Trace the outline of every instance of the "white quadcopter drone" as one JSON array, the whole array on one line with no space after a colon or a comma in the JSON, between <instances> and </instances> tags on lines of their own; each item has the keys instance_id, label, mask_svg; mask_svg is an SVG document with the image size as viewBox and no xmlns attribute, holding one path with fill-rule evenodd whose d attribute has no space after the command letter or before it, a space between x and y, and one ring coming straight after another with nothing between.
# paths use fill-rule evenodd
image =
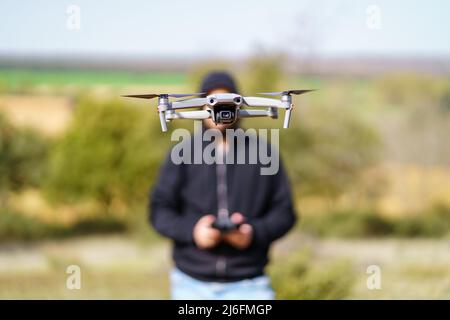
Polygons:
<instances>
[{"instance_id":1,"label":"white quadcopter drone","mask_svg":"<svg viewBox=\"0 0 450 320\"><path fill-rule=\"evenodd\" d=\"M259 97L245 97L241 95L233 93L223 93L213 94L203 97L206 93L180 94L148 94L124 95L124 97L128 97L146 99L152 99L158 96L158 111L163 133L167 131L167 122L177 119L184 119L201 120L210 118L217 124L232 124L240 118L261 117L270 117L274 119L278 119L278 109L284 109L285 111L283 128L288 128L293 107L292 99L291 95L300 95L316 90L286 90L288 91L265 93L260 93L261 95L276 96L280 96L279 101L278 99ZM169 98L177 98L192 97L199 96L201 97L170 102ZM191 108L202 108L202 110L177 111ZM266 108L264 109L247 109L247 107L254 108Z\"/></svg>"}]
</instances>

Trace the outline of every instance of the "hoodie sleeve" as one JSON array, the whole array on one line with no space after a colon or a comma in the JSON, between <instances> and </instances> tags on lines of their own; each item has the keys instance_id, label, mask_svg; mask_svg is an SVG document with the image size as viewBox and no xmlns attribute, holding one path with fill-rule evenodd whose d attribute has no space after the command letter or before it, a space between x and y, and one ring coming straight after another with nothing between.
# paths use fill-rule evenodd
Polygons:
<instances>
[{"instance_id":1,"label":"hoodie sleeve","mask_svg":"<svg viewBox=\"0 0 450 320\"><path fill-rule=\"evenodd\" d=\"M150 222L157 231L162 235L180 243L193 243L193 229L196 222L182 215L180 211L180 194L183 180L184 166L175 164L170 160L170 152L160 170L158 178L150 196L149 207Z\"/></svg>"},{"instance_id":2,"label":"hoodie sleeve","mask_svg":"<svg viewBox=\"0 0 450 320\"><path fill-rule=\"evenodd\" d=\"M286 234L294 225L297 219L293 204L289 182L282 163L280 162L279 172L272 177L271 190L271 198L269 202L266 214L261 217L249 222L253 228L253 241L252 245L261 246L268 246L274 241Z\"/></svg>"}]
</instances>

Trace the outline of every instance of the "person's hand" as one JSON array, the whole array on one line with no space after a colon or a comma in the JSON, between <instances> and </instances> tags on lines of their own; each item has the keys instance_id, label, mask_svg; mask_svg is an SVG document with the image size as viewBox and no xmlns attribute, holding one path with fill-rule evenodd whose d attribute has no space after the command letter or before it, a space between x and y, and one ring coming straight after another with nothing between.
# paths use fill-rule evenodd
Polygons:
<instances>
[{"instance_id":1,"label":"person's hand","mask_svg":"<svg viewBox=\"0 0 450 320\"><path fill-rule=\"evenodd\" d=\"M212 215L206 215L199 219L194 227L193 234L194 241L197 246L201 249L208 249L216 246L221 240L221 234L219 230L212 228L212 224L216 218Z\"/></svg>"},{"instance_id":2,"label":"person's hand","mask_svg":"<svg viewBox=\"0 0 450 320\"><path fill-rule=\"evenodd\" d=\"M247 248L251 243L253 236L253 229L251 225L244 223L245 217L240 213L234 213L231 217L232 222L237 224L241 224L239 228L228 233L224 234L224 240L231 245L238 249L242 250Z\"/></svg>"}]
</instances>

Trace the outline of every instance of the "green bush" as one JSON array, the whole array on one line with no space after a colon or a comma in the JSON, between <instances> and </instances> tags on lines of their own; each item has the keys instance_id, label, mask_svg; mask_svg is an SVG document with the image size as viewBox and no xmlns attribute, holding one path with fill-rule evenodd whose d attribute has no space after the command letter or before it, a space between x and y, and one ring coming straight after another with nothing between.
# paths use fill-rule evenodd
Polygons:
<instances>
[{"instance_id":1,"label":"green bush","mask_svg":"<svg viewBox=\"0 0 450 320\"><path fill-rule=\"evenodd\" d=\"M167 148L159 127L155 113L135 105L128 105L121 101L113 101L101 102L85 99L79 103L76 109L73 122L64 137L59 141L51 152L48 183L46 187L50 194L59 199L74 200L82 198L93 198L108 206L115 200L128 203L134 200L142 200L147 196L149 186L154 179L161 160Z\"/></svg>"},{"instance_id":2,"label":"green bush","mask_svg":"<svg viewBox=\"0 0 450 320\"><path fill-rule=\"evenodd\" d=\"M450 208L443 206L435 206L428 211L408 218L398 219L393 222L393 228L396 235L406 237L439 237L444 236L450 233Z\"/></svg>"},{"instance_id":3,"label":"green bush","mask_svg":"<svg viewBox=\"0 0 450 320\"><path fill-rule=\"evenodd\" d=\"M392 233L393 231L392 225L384 218L372 212L366 211L342 211L340 212L336 212L320 214L315 216L308 215L303 217L300 226L303 230L307 231L319 236L336 237L369 237L384 236Z\"/></svg>"},{"instance_id":4,"label":"green bush","mask_svg":"<svg viewBox=\"0 0 450 320\"><path fill-rule=\"evenodd\" d=\"M348 189L356 186L361 172L375 164L378 158L378 151L381 144L377 132L357 114L345 108L330 108L319 105L313 105L309 111L304 113L301 121L286 131L282 131L280 137L282 153L293 181L299 183L302 195L310 194L327 196L332 199Z\"/></svg>"},{"instance_id":5,"label":"green bush","mask_svg":"<svg viewBox=\"0 0 450 320\"><path fill-rule=\"evenodd\" d=\"M348 297L354 281L351 265L347 261L341 260L319 266L315 266L311 261L311 257L308 251L302 251L291 256L281 262L275 263L269 268L269 273L271 277L274 290L275 290L277 299L289 299L313 300L336 299L343 299Z\"/></svg>"},{"instance_id":6,"label":"green bush","mask_svg":"<svg viewBox=\"0 0 450 320\"><path fill-rule=\"evenodd\" d=\"M282 89L281 86L285 77L282 64L283 58L281 55L261 53L251 57L247 63L247 69L244 77L243 78L243 85L246 92L251 95L254 95L259 92L270 92Z\"/></svg>"},{"instance_id":7,"label":"green bush","mask_svg":"<svg viewBox=\"0 0 450 320\"><path fill-rule=\"evenodd\" d=\"M344 211L320 214L315 216L309 215L304 216L299 227L306 232L323 237L339 237L350 238L373 237L389 236L402 237L440 237L444 236L450 232L450 209L445 207L436 207L421 214L406 217L396 218L389 218L372 211Z\"/></svg>"},{"instance_id":8,"label":"green bush","mask_svg":"<svg viewBox=\"0 0 450 320\"><path fill-rule=\"evenodd\" d=\"M37 186L41 184L45 177L47 162L47 158L50 147L49 141L30 129L19 129L12 126L4 117L0 115L0 191L11 190L16 190L26 186Z\"/></svg>"},{"instance_id":9,"label":"green bush","mask_svg":"<svg viewBox=\"0 0 450 320\"><path fill-rule=\"evenodd\" d=\"M357 188L357 184L360 173L377 162L381 145L381 140L373 125L364 118L365 105L360 105L359 96L354 94L355 86L344 86L336 88L336 83L320 89L319 92L293 98L297 108L292 115L290 130L280 130L280 148L293 184L298 187L302 195L311 194L333 198L352 187ZM288 88L289 75L284 72L283 55L260 52L251 57L247 62L247 68L236 73L239 79L240 88L244 94L254 95L259 92L275 91ZM191 73L189 79L196 87L204 74L211 70L218 69L231 70L230 66L222 63L198 65ZM284 112L280 111L280 119L242 119L242 125L254 128L280 128ZM306 84L302 80L301 88L318 88L310 83Z\"/></svg>"},{"instance_id":10,"label":"green bush","mask_svg":"<svg viewBox=\"0 0 450 320\"><path fill-rule=\"evenodd\" d=\"M106 217L85 218L71 225L65 225L45 223L37 219L25 216L19 213L13 212L4 209L0 209L0 242L11 241L24 241L39 240L51 238L63 238L72 236L92 234L122 232L127 230L127 226L125 222L116 218Z\"/></svg>"},{"instance_id":11,"label":"green bush","mask_svg":"<svg viewBox=\"0 0 450 320\"><path fill-rule=\"evenodd\" d=\"M391 105L409 107L418 105L422 105L428 109L431 107L435 107L441 105L445 109L448 103L447 98L449 88L448 79L441 77L426 75L402 73L404 74L391 74L378 78L375 83L375 87L380 93L384 100Z\"/></svg>"},{"instance_id":12,"label":"green bush","mask_svg":"<svg viewBox=\"0 0 450 320\"><path fill-rule=\"evenodd\" d=\"M39 239L45 235L49 232L45 224L37 220L23 216L23 215L12 212L2 209L0 212L0 241L24 240L28 240Z\"/></svg>"}]
</instances>

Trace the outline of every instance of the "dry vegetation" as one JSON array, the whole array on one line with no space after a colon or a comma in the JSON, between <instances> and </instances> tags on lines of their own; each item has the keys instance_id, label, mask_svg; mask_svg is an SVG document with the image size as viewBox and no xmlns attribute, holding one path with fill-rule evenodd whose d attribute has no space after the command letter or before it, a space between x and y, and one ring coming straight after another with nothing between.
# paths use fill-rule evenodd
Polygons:
<instances>
[{"instance_id":1,"label":"dry vegetation","mask_svg":"<svg viewBox=\"0 0 450 320\"><path fill-rule=\"evenodd\" d=\"M450 149L446 140L450 133L450 87L447 79L414 75L391 75L370 80L310 78L289 80L292 86L320 87L320 94L300 100L289 134L283 133L281 137L282 151L288 165L295 190L297 206L305 219L291 235L276 246L271 273L280 298L450 298L450 242L448 236L450 197ZM47 85L45 90L38 86L6 88L0 96L0 110L18 131L31 127L36 137L42 135L48 138L50 166L46 160L28 163L26 150L11 148L13 156L5 162L8 167L20 161L41 175L28 178L29 170L22 170L3 185L0 180L0 276L0 298L168 298L167 270L170 266L168 247L151 232L145 221L146 192L153 179L169 138L161 135L146 102L124 102L111 99L123 93L150 91L191 91L208 66L200 66L187 75L188 82L165 82L163 87L154 84L131 83L126 86L88 83L87 87ZM271 82L281 81L282 69L270 58L268 62L258 59L248 64L261 71L240 78L244 91L268 90ZM65 267L70 264L79 264L83 271L83 290L71 292L65 288ZM383 289L372 291L365 287L366 267L377 263L383 270ZM73 237L100 232L121 232L116 236ZM277 122L254 121L259 126L279 126ZM35 143L27 133L18 145ZM272 77L261 82L261 73ZM136 193L125 192L132 185ZM372 133L381 140L377 144Z\"/></svg>"}]
</instances>

